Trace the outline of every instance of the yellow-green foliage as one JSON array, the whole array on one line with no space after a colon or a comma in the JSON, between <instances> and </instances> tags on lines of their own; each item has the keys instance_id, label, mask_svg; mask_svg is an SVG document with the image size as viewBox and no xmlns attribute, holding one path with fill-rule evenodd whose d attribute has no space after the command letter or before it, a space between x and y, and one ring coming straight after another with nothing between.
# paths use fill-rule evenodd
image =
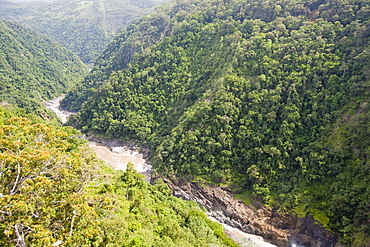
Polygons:
<instances>
[{"instance_id":1,"label":"yellow-green foliage","mask_svg":"<svg viewBox=\"0 0 370 247\"><path fill-rule=\"evenodd\" d=\"M27 243L31 246L49 246L59 240L81 246L90 242L98 232L95 224L96 214L95 210L88 205L84 189L89 184L93 183L93 171L99 166L96 158L82 145L80 140L71 136L77 132L68 129L56 128L41 122L34 122L24 117L13 116L9 118L3 117L0 130L0 173L1 177L0 188L1 197L0 204L1 211L0 226L0 242L2 246L13 246L16 241Z\"/></svg>"},{"instance_id":2,"label":"yellow-green foliage","mask_svg":"<svg viewBox=\"0 0 370 247\"><path fill-rule=\"evenodd\" d=\"M167 185L160 179L152 186L130 166L126 172L119 172L101 163L78 136L78 132L70 128L55 127L44 123L20 116L14 109L13 113L0 107L0 246L19 246L15 243L30 246L51 246L60 242L65 246L190 246L237 246L223 232L222 226L211 222L194 202L189 202L173 197Z\"/></svg>"}]
</instances>

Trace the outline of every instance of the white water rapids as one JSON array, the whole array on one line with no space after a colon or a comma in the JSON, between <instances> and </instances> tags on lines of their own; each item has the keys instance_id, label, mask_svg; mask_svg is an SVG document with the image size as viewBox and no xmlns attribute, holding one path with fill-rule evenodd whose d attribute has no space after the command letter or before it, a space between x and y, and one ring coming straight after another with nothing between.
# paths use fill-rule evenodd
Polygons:
<instances>
[{"instance_id":1,"label":"white water rapids","mask_svg":"<svg viewBox=\"0 0 370 247\"><path fill-rule=\"evenodd\" d=\"M116 147L110 148L99 143L95 142L90 142L89 145L96 153L99 158L107 163L113 167L113 168L125 171L129 162L133 164L138 173L146 175L147 177L150 176L152 167L145 162L143 155L124 146L120 147ZM267 242L260 236L255 235L246 233L238 229L222 223L211 217L208 218L219 223L223 225L225 229L225 233L242 247L276 247L276 246ZM54 112L60 118L62 123L66 123L69 117L72 113L60 109L60 101L64 98L64 94L55 99L45 102L45 106L50 110Z\"/></svg>"},{"instance_id":2,"label":"white water rapids","mask_svg":"<svg viewBox=\"0 0 370 247\"><path fill-rule=\"evenodd\" d=\"M116 147L110 148L99 143L95 142L90 142L89 147L94 150L99 158L107 163L117 170L121 170L126 171L128 163L132 163L136 171L140 174L146 175L150 181L150 177L152 166L146 163L144 158L142 154L138 153L137 151L133 151L125 147Z\"/></svg>"},{"instance_id":3,"label":"white water rapids","mask_svg":"<svg viewBox=\"0 0 370 247\"><path fill-rule=\"evenodd\" d=\"M134 164L134 168L138 171L138 173L146 175L147 177L150 176L151 170L151 166L145 162L143 155L124 146L118 146L110 148L99 143L95 142L90 142L89 147L94 150L99 158L104 161L110 165L115 169L125 171L127 168L127 164L130 163ZM45 102L45 106L50 110L54 112L60 119L63 124L67 122L69 117L73 113L60 109L60 101L64 98L65 94L58 97L58 98Z\"/></svg>"}]
</instances>

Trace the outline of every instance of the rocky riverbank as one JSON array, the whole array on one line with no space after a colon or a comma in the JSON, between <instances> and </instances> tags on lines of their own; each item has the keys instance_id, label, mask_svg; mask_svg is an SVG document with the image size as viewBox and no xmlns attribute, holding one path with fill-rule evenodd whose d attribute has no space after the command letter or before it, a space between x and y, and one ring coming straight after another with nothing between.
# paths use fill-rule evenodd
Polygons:
<instances>
[{"instance_id":1,"label":"rocky riverbank","mask_svg":"<svg viewBox=\"0 0 370 247\"><path fill-rule=\"evenodd\" d=\"M183 199L196 201L201 206L206 208L210 216L218 220L218 221L239 229L244 232L262 236L265 240L279 247L292 246L319 247L328 247L335 246L336 239L332 234L321 226L310 217L300 218L290 215L279 213L262 205L256 201L253 202L253 206L247 206L242 202L234 198L230 190L226 187L218 187L214 185L200 185L196 183L179 181L173 182L165 180L173 191L174 195Z\"/></svg>"}]
</instances>

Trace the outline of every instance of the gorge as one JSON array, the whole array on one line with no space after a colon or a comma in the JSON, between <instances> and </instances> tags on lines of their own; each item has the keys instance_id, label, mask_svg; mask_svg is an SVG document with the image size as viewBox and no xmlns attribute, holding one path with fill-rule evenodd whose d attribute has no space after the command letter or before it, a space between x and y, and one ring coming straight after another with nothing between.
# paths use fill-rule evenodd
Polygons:
<instances>
[{"instance_id":1,"label":"gorge","mask_svg":"<svg viewBox=\"0 0 370 247\"><path fill-rule=\"evenodd\" d=\"M115 169L125 171L129 162L133 164L136 171L140 174L145 176L148 182L151 182L152 176L151 165L147 164L142 154L137 152L138 148L132 146L126 146L123 142L110 140L94 137L88 137L84 136L89 142L89 147L94 150L98 157ZM236 233L238 226L235 228L225 224L225 229L228 235L235 241L239 242L243 246L269 247L275 245L270 245L262 239L255 235L251 234L247 234L241 231ZM54 99L48 101L44 103L47 108L55 113L63 124L67 123L69 116L74 113L66 110L62 110L60 107L60 102L66 95L62 95ZM220 223L217 216L210 218ZM198 202L198 200L182 197L186 200L193 200ZM173 195L177 196L176 190ZM200 206L204 206L201 203Z\"/></svg>"},{"instance_id":2,"label":"gorge","mask_svg":"<svg viewBox=\"0 0 370 247\"><path fill-rule=\"evenodd\" d=\"M241 246L246 246L269 247L275 246L282 247L327 247L334 246L336 241L334 236L311 217L299 218L298 217L280 213L266 207L256 200L250 205L245 205L241 200L237 200L230 189L226 187L220 187L210 184L198 184L193 182L173 181L163 178L173 192L173 195L180 198L197 202L200 207L204 207L207 211L209 218L224 225L226 234ZM123 142L111 140L105 138L83 135L89 142L89 147L94 150L99 158L111 166L115 169L126 171L128 162L133 164L136 171L140 174L146 176L148 182L156 178L152 176L152 168L139 152L140 148L132 144L128 146ZM67 123L69 116L74 113L60 109L60 102L64 96L62 96L44 103L47 108L55 113L60 119L63 124Z\"/></svg>"},{"instance_id":3,"label":"gorge","mask_svg":"<svg viewBox=\"0 0 370 247\"><path fill-rule=\"evenodd\" d=\"M151 14L132 22L107 45L95 38L101 31L85 32L88 21L79 21L83 25L70 25L67 16L58 22L77 35L92 39L86 42L67 34L67 43L74 38L80 52L95 51L79 57L48 38L11 21L0 21L0 176L0 245L5 247L22 246L31 243L36 246L50 246L61 241L67 246L143 246L170 247L237 246L225 234L220 225L208 219L199 206L207 210L210 218L257 235L278 246L368 246L370 242L370 105L370 2L366 0L283 0L175 0L154 10ZM122 9L111 0L69 0L71 9L64 8L60 15L76 13L91 18L92 23L103 23L91 14L95 11L114 15L118 21L124 19ZM30 20L37 26L49 27L49 14L62 8L45 10L45 22L37 21L7 0L1 0L0 15ZM65 93L60 107L75 112L68 125L61 125L56 116L39 103L52 99ZM86 144L87 140L110 165L102 162ZM125 165L129 158L147 178L148 183L131 165ZM90 71L80 58L94 64ZM113 6L114 12L104 9L105 3ZM57 107L59 100L49 103L49 107ZM69 113L64 111L64 122Z\"/></svg>"}]
</instances>

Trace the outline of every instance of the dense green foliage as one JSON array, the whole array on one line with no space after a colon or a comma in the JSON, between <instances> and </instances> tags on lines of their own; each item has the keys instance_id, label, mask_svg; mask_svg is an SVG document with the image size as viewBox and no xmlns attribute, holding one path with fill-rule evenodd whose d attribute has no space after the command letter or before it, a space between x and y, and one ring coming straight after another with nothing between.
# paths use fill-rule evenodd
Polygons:
<instances>
[{"instance_id":1,"label":"dense green foliage","mask_svg":"<svg viewBox=\"0 0 370 247\"><path fill-rule=\"evenodd\" d=\"M5 102L27 109L28 112L34 112L40 109L39 103L57 96L66 92L66 90L82 79L87 72L87 68L75 54L60 45L43 36L12 22L4 21L0 20L0 38L1 42L0 57L0 102Z\"/></svg>"},{"instance_id":2,"label":"dense green foliage","mask_svg":"<svg viewBox=\"0 0 370 247\"><path fill-rule=\"evenodd\" d=\"M104 49L116 33L120 31L132 21L149 12L156 5L167 1L165 0L151 0L147 1L139 0L132 1L116 0L90 0L86 1L82 0L62 0L47 2L28 2L14 3L4 0L0 0L0 18L17 21L31 28L52 38L67 48L74 52L86 63L93 63L96 58Z\"/></svg>"},{"instance_id":3,"label":"dense green foliage","mask_svg":"<svg viewBox=\"0 0 370 247\"><path fill-rule=\"evenodd\" d=\"M187 202L171 196L171 191L163 181L159 179L153 186L146 182L144 176L137 174L130 166L126 172L115 171L101 163L78 136L79 132L69 127L54 127L41 121L39 118L30 116L23 117L23 111L0 108L0 246L153 246L157 247L162 246L238 246L223 234L222 226L207 219L205 215L194 202Z\"/></svg>"},{"instance_id":4,"label":"dense green foliage","mask_svg":"<svg viewBox=\"0 0 370 247\"><path fill-rule=\"evenodd\" d=\"M98 60L83 86L69 94L63 104L81 110L76 120L82 129L107 135L113 138L134 139L150 145L154 153L154 164L157 170L166 174L189 178L206 177L218 183L230 182L241 190L251 190L267 204L300 215L311 214L325 226L340 234L342 243L354 246L368 244L370 240L369 210L370 192L367 185L369 181L369 90L370 6L367 0L295 1L214 0L206 1L176 1L133 24L115 38Z\"/></svg>"}]
</instances>

